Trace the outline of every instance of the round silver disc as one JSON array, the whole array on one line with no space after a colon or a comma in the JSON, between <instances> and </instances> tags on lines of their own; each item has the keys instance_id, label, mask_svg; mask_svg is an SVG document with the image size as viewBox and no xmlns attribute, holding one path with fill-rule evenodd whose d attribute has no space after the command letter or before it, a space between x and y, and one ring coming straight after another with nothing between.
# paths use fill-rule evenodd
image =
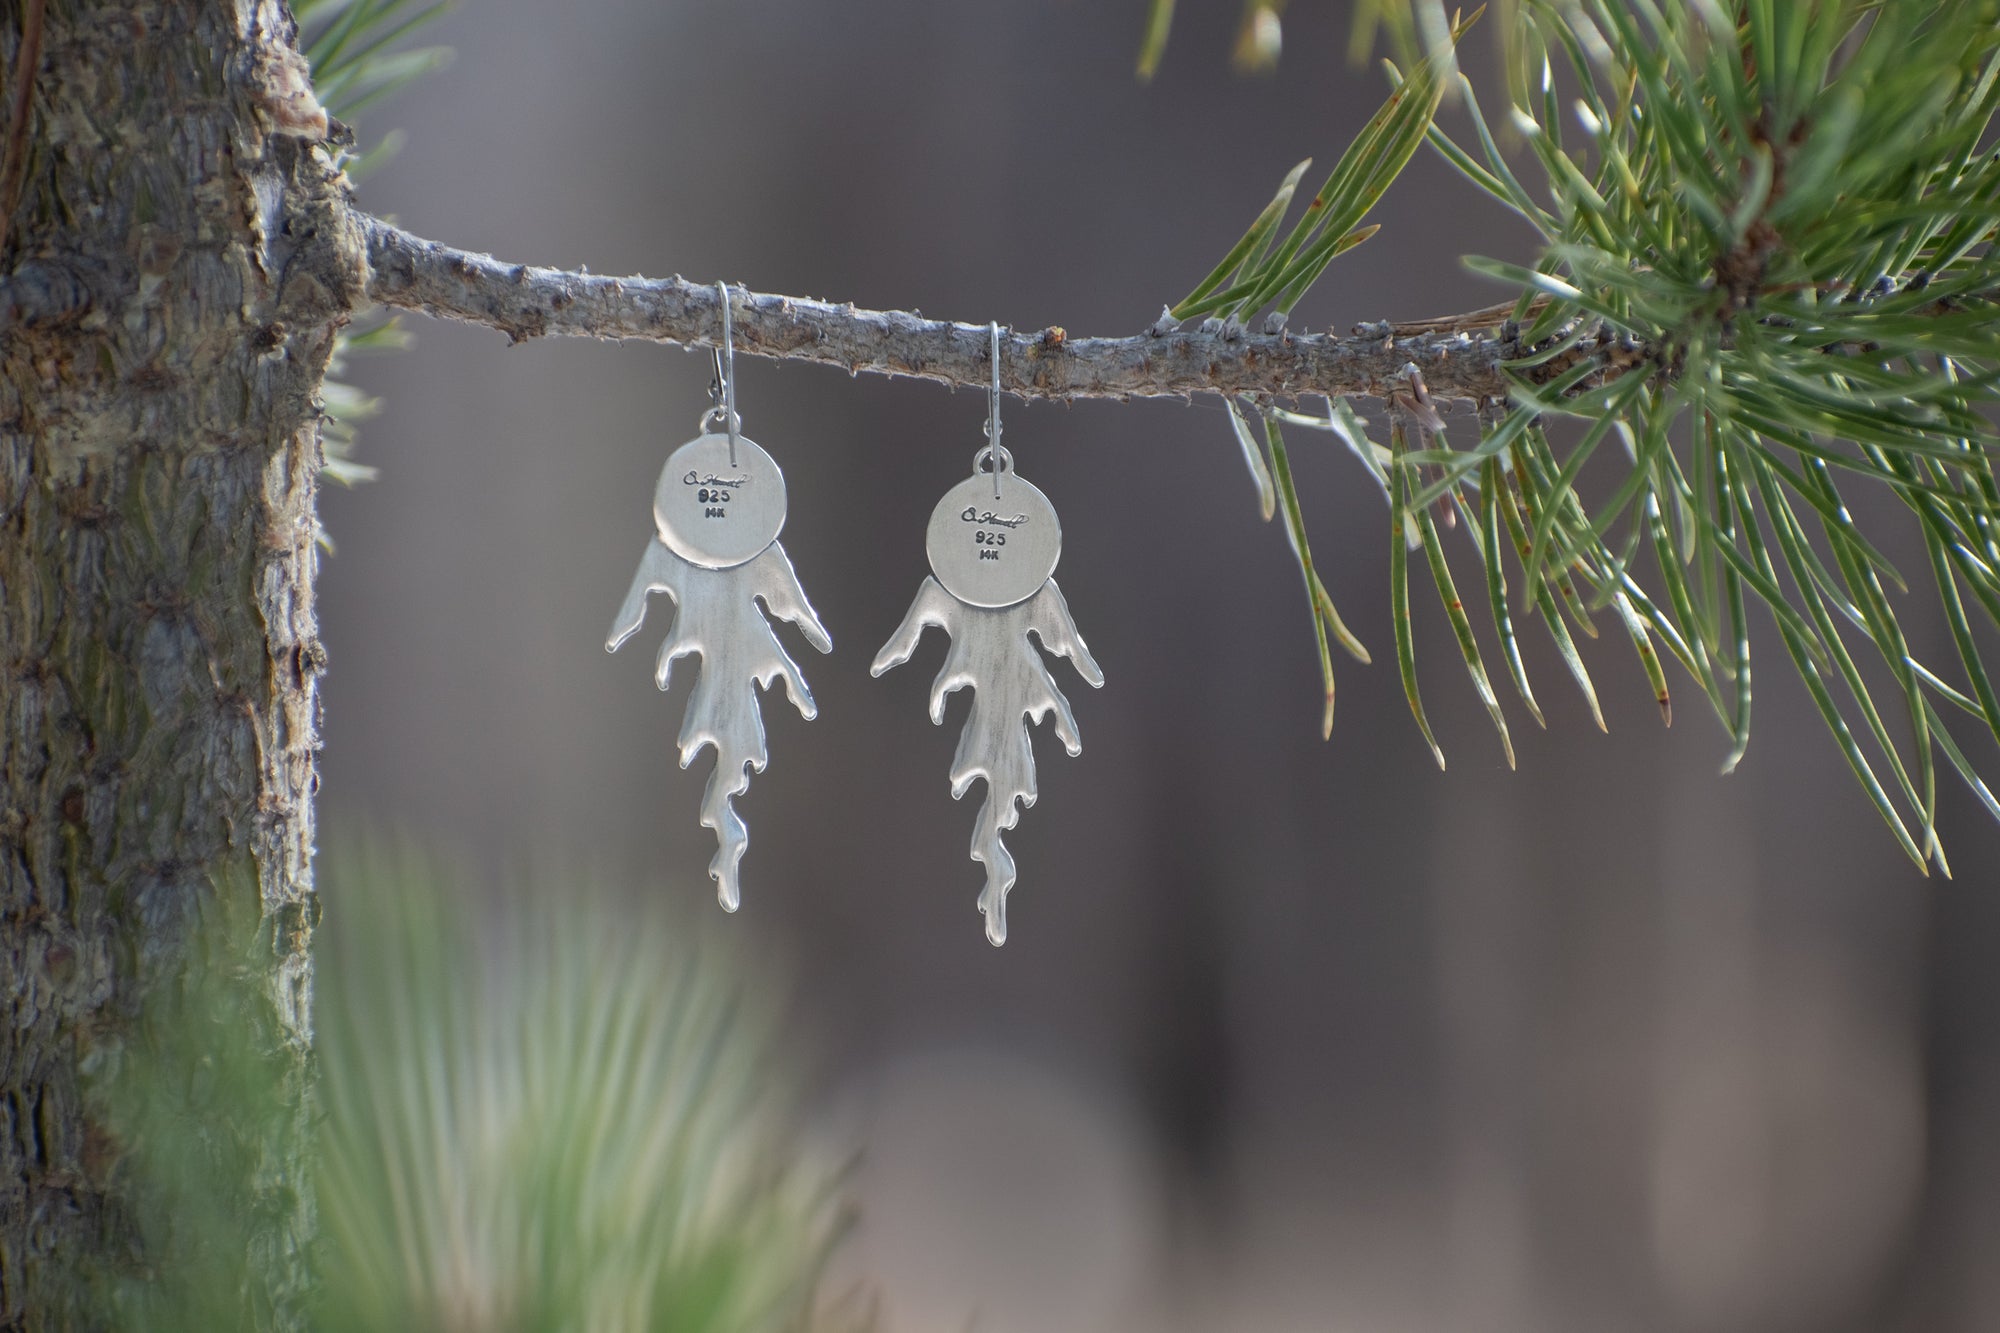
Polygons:
<instances>
[{"instance_id":1,"label":"round silver disc","mask_svg":"<svg viewBox=\"0 0 2000 1333\"><path fill-rule=\"evenodd\" d=\"M732 467L727 434L705 434L675 450L664 467L655 493L654 514L661 538L671 550L692 563L711 569L729 568L754 558L777 538L787 515L787 495L783 476L773 459L752 440L738 436L735 461Z\"/></svg>"},{"instance_id":2,"label":"round silver disc","mask_svg":"<svg viewBox=\"0 0 2000 1333\"><path fill-rule=\"evenodd\" d=\"M1035 594L1054 571L1061 551L1060 527L1053 506L1039 489L1008 471L1002 471L1000 499L995 499L992 475L972 476L949 490L935 508L927 531L927 551L931 567L940 584L957 599L970 605L993 608L1010 606Z\"/></svg>"}]
</instances>

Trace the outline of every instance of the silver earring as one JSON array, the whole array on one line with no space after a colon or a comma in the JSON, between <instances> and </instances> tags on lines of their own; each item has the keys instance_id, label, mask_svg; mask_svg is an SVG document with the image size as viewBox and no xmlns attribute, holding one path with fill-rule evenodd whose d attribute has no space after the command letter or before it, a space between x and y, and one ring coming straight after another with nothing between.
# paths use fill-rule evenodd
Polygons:
<instances>
[{"instance_id":1,"label":"silver earring","mask_svg":"<svg viewBox=\"0 0 2000 1333\"><path fill-rule=\"evenodd\" d=\"M715 766L704 793L700 820L719 840L710 868L723 909L733 911L740 905L738 867L747 844L747 828L731 804L767 764L768 753L757 690L781 679L792 702L807 720L817 711L804 677L755 603L760 599L769 615L791 623L823 654L831 649L831 639L808 602L778 537L788 512L784 476L768 453L740 433L733 369L733 339L728 288L718 283L721 329L711 407L700 420L701 435L674 451L660 474L653 505L655 527L605 645L614 652L641 627L649 592L666 592L676 609L654 673L660 690L668 689L674 661L695 654L702 660L679 735L680 763L685 769L706 746L715 749Z\"/></svg>"},{"instance_id":2,"label":"silver earring","mask_svg":"<svg viewBox=\"0 0 2000 1333\"><path fill-rule=\"evenodd\" d=\"M968 685L976 691L950 773L953 798L962 798L976 779L987 787L972 839L971 857L985 866L986 882L978 900L988 940L996 946L1006 941L1006 896L1016 880L1015 864L1000 835L1018 823L1019 808L1035 804L1036 782L1029 727L1053 713L1056 733L1072 757L1081 750L1074 714L1028 636L1032 633L1045 651L1068 658L1090 686L1101 687L1103 676L1077 630L1052 574L1061 552L1061 530L1053 506L1039 489L1016 475L1000 429L1000 329L991 325L992 375L986 445L975 454L973 476L948 490L934 510L926 533L930 570L902 622L875 658L870 673L878 677L909 659L928 626L941 627L951 640L947 658L931 689L930 718L941 725L947 696Z\"/></svg>"}]
</instances>

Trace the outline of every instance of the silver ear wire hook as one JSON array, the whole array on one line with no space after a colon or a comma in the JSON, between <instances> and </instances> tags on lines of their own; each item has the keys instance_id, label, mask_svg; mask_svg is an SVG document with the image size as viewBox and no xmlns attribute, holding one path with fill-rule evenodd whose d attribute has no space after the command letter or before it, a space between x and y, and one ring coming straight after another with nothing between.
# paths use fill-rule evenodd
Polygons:
<instances>
[{"instance_id":1,"label":"silver ear wire hook","mask_svg":"<svg viewBox=\"0 0 2000 1333\"><path fill-rule=\"evenodd\" d=\"M993 478L993 494L996 501L1001 498L1003 455L1001 439L1000 326L994 320L990 325L991 381L989 404L989 420L985 429L989 441L987 453Z\"/></svg>"},{"instance_id":2,"label":"silver ear wire hook","mask_svg":"<svg viewBox=\"0 0 2000 1333\"><path fill-rule=\"evenodd\" d=\"M726 282L717 282L722 328L722 346L716 353L716 373L721 385L722 400L721 408L728 437L730 467L738 466L737 449L740 422L736 411L733 359L733 337L729 291Z\"/></svg>"}]
</instances>

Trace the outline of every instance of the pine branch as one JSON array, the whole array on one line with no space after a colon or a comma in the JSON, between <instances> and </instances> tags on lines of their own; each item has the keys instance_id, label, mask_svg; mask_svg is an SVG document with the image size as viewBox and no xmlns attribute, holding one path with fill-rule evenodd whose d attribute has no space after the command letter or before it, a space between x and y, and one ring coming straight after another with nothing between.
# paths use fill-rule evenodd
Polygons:
<instances>
[{"instance_id":1,"label":"pine branch","mask_svg":"<svg viewBox=\"0 0 2000 1333\"><path fill-rule=\"evenodd\" d=\"M1507 118L1530 160L1509 160L1452 53L1474 15L1447 19L1439 0L1369 0L1411 63L1388 71L1393 90L1287 227L1310 161L1298 163L1213 270L1150 328L1132 337L1069 339L1060 327L1008 338L998 368L1003 387L1028 399L1222 395L1265 519L1282 510L1313 613L1329 717L1334 691L1330 634L1358 655L1310 555L1281 426L1335 433L1367 468L1392 510L1398 661L1421 730L1404 573L1420 548L1473 683L1510 751L1509 733L1441 539L1461 518L1481 569L1509 677L1536 720L1514 625L1539 615L1594 711L1595 693L1564 620L1594 638L1593 611L1615 610L1666 720L1672 717L1664 659L1685 668L1730 736L1733 769L1750 738L1748 605L1762 602L1855 777L1912 861L1947 868L1936 830L1939 753L1999 818L2000 804L1944 728L1933 695L1969 712L2000 738L2000 707L1974 623L2000 624L2000 501L1992 411L2000 401L2000 162L1989 132L2000 109L2000 0L1741 0L1510 0L1503 7ZM1423 143L1542 237L1533 266L1468 256L1468 269L1517 288L1514 303L1439 320L1358 325L1351 337L1286 331L1287 316L1332 262L1379 230L1366 217ZM365 216L376 300L494 326L515 338L563 334L715 344L719 297L707 286L515 267L429 243ZM985 327L748 292L731 300L742 351L983 388L992 372ZM1843 486L1883 485L1919 522L1969 694L1914 658L1889 592L1910 586L1848 510ZM1478 443L1449 440L1434 398L1478 403ZM1389 399L1392 448L1375 443L1348 398ZM1901 697L1884 709L1847 639L1868 643ZM1475 136L1462 146L1435 123L1450 84ZM1547 178L1531 192L1517 164Z\"/></svg>"},{"instance_id":2,"label":"pine branch","mask_svg":"<svg viewBox=\"0 0 2000 1333\"><path fill-rule=\"evenodd\" d=\"M1500 337L1511 306L1415 325L1367 324L1356 335L1251 333L1212 319L1172 330L1170 319L1131 337L1070 338L1060 327L1002 336L1002 388L1022 398L1064 401L1085 398L1185 397L1198 393L1295 398L1306 395L1384 396L1408 364L1417 363L1433 396L1474 400L1506 399L1509 385L1500 364L1514 349ZM715 346L720 336L719 302L715 287L675 278L612 277L505 263L417 237L378 219L361 214L373 268L368 294L379 303L497 328L516 342L539 336L579 336ZM983 388L990 382L989 327L779 295L731 293L736 354L818 362L861 372L921 378L956 386Z\"/></svg>"}]
</instances>

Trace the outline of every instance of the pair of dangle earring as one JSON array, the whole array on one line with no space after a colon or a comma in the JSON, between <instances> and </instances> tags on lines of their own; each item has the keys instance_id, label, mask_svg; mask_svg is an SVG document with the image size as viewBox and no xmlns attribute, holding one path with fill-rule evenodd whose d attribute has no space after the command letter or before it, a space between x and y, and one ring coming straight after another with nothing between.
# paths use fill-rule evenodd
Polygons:
<instances>
[{"instance_id":1,"label":"pair of dangle earring","mask_svg":"<svg viewBox=\"0 0 2000 1333\"><path fill-rule=\"evenodd\" d=\"M831 650L831 639L806 597L778 537L788 512L784 476L770 455L742 434L736 410L730 299L726 285L718 284L722 339L717 351L713 406L700 419L700 434L671 454L658 479L653 504L655 527L605 645L614 652L642 626L649 593L666 592L675 604L674 616L658 657L655 678L659 689L668 690L675 661L699 654L701 663L678 739L681 767L686 768L705 747L715 749L715 766L705 789L699 821L715 833L719 846L709 866L722 908L734 912L740 904L739 864L747 845L747 828L732 804L769 760L757 690L782 679L788 696L805 719L816 717L816 704L797 664L780 643L765 613L793 624L822 654Z\"/></svg>"},{"instance_id":2,"label":"pair of dangle earring","mask_svg":"<svg viewBox=\"0 0 2000 1333\"><path fill-rule=\"evenodd\" d=\"M1029 727L1053 713L1055 732L1072 757L1082 750L1075 716L1028 635L1033 634L1044 651L1068 658L1087 684L1101 688L1103 675L1079 633L1052 574L1062 551L1060 525L1047 495L1014 473L1012 455L1001 442L999 325L991 325L992 375L986 445L975 454L973 475L947 491L930 516L926 545L932 574L924 579L905 618L874 659L870 673L877 677L910 659L927 628L937 625L950 637L949 652L930 692L930 719L940 725L951 693L970 686L975 692L950 772L952 796L960 800L978 779L986 788L971 841L971 858L984 866L986 881L978 900L989 942L999 946L1006 940L1006 897L1016 880L1015 864L1000 835L1017 824L1020 808L1035 804L1037 787Z\"/></svg>"},{"instance_id":3,"label":"pair of dangle earring","mask_svg":"<svg viewBox=\"0 0 2000 1333\"><path fill-rule=\"evenodd\" d=\"M755 604L795 626L823 653L831 643L777 538L787 513L784 480L771 456L741 434L735 404L730 309L727 287L719 286L723 343L717 353L716 404L701 420L702 434L674 452L662 472L653 501L656 526L606 644L614 652L641 626L649 593L667 592L677 609L656 669L656 683L665 691L676 659L697 653L703 660L678 741L683 769L707 746L717 751L700 818L719 838L710 870L725 910L740 906L738 871L748 832L731 804L769 759L757 693L779 679L804 718L817 712L802 675ZM1081 750L1074 714L1027 636L1033 634L1045 650L1068 658L1093 688L1103 680L1052 577L1061 549L1060 525L1046 495L1016 474L1000 428L999 325L991 325L992 375L986 445L975 454L973 476L950 489L932 513L926 540L931 568L910 609L871 665L875 677L908 660L929 626L945 629L951 648L931 690L930 717L941 725L948 695L970 686L975 692L950 775L955 800L980 779L987 787L972 839L971 857L985 866L986 884L978 899L989 941L999 946L1006 938L1005 901L1017 873L1001 837L1038 795L1028 727L1053 714L1058 737L1073 757Z\"/></svg>"}]
</instances>

